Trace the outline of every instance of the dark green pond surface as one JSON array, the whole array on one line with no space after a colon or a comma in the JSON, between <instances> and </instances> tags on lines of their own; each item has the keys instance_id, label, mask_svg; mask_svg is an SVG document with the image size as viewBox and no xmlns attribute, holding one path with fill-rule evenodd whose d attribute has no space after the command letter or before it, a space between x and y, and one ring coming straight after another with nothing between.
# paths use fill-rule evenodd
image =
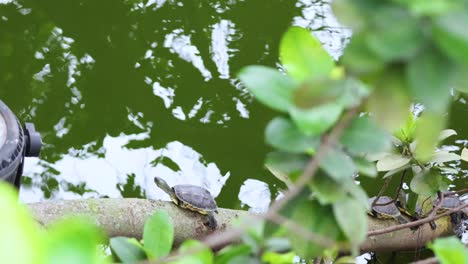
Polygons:
<instances>
[{"instance_id":1,"label":"dark green pond surface","mask_svg":"<svg viewBox=\"0 0 468 264\"><path fill-rule=\"evenodd\" d=\"M221 0L217 1L195 0L179 1L163 0L135 1L96 0L78 1L4 1L0 6L0 97L23 121L34 122L45 142L40 159L28 158L20 198L28 203L45 199L67 199L97 197L146 197L156 199L169 199L153 182L154 175L161 176L171 184L190 183L207 187L216 197L220 207L264 210L284 186L268 173L263 166L264 157L270 148L264 144L263 135L265 126L276 113L258 104L235 77L241 67L252 64L278 66L278 43L283 32L292 24L308 28L318 36L326 49L337 59L351 33L343 28L334 19L326 2L306 0ZM451 115L451 125L462 137L468 133L466 118L468 109L464 103L457 102ZM459 188L468 187L464 176L453 179ZM380 186L364 182L372 194ZM467 143L460 141L459 146Z\"/></svg>"}]
</instances>

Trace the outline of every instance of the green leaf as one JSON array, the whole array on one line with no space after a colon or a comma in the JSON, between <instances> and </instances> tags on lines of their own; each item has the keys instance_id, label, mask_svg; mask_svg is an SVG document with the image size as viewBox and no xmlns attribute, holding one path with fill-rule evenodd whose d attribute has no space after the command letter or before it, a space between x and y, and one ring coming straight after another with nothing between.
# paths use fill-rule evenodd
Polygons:
<instances>
[{"instance_id":1,"label":"green leaf","mask_svg":"<svg viewBox=\"0 0 468 264\"><path fill-rule=\"evenodd\" d=\"M378 72L384 68L384 64L382 60L379 59L377 55L373 53L370 49L362 48L367 46L366 41L366 34L362 33L357 33L351 38L350 42L346 47L343 55L340 59L343 64L355 74L361 74Z\"/></svg>"},{"instance_id":2,"label":"green leaf","mask_svg":"<svg viewBox=\"0 0 468 264\"><path fill-rule=\"evenodd\" d=\"M392 132L402 127L410 114L412 115L410 108L411 103L407 94L408 87L406 81L402 72L401 67L390 67L385 70L376 83L376 87L370 96L367 102L368 110L380 127Z\"/></svg>"},{"instance_id":3,"label":"green leaf","mask_svg":"<svg viewBox=\"0 0 468 264\"><path fill-rule=\"evenodd\" d=\"M358 80L353 78L347 78L339 82L342 87L342 92L338 102L342 105L347 109L354 107L356 107L361 104L363 100L369 95L371 91L370 87L366 86L365 84Z\"/></svg>"},{"instance_id":4,"label":"green leaf","mask_svg":"<svg viewBox=\"0 0 468 264\"><path fill-rule=\"evenodd\" d=\"M391 146L390 135L385 131L378 127L372 119L367 116L363 116L354 119L351 124L348 128L343 134L340 141L346 148L350 152L354 154L361 154L383 152L388 150Z\"/></svg>"},{"instance_id":5,"label":"green leaf","mask_svg":"<svg viewBox=\"0 0 468 264\"><path fill-rule=\"evenodd\" d=\"M139 246L135 243L140 243L133 238L133 240L126 237L114 237L110 239L110 246L114 255L118 257L118 261L125 263L133 263L148 259L147 258L146 254L141 245Z\"/></svg>"},{"instance_id":6,"label":"green leaf","mask_svg":"<svg viewBox=\"0 0 468 264\"><path fill-rule=\"evenodd\" d=\"M258 100L263 104L275 110L283 112L287 112L290 107L291 107L293 99L293 92L296 88L296 84L287 76L281 73L277 70L269 67L253 65L242 68L238 75L238 77L252 93L255 97Z\"/></svg>"},{"instance_id":7,"label":"green leaf","mask_svg":"<svg viewBox=\"0 0 468 264\"><path fill-rule=\"evenodd\" d=\"M179 251L181 255L188 254L188 256L185 256L176 261L170 263L185 264L212 264L214 260L213 252L205 245L201 242L196 240L187 240L180 246Z\"/></svg>"},{"instance_id":8,"label":"green leaf","mask_svg":"<svg viewBox=\"0 0 468 264\"><path fill-rule=\"evenodd\" d=\"M454 237L448 237L446 238L438 238L431 244L429 246L434 252L439 261L443 264L462 263L468 263L468 252L465 247L458 238Z\"/></svg>"},{"instance_id":9,"label":"green leaf","mask_svg":"<svg viewBox=\"0 0 468 264\"><path fill-rule=\"evenodd\" d=\"M102 256L97 249L98 245L103 243L103 234L90 220L83 218L76 217L62 220L50 227L47 239L46 259L45 263L54 264L71 263L69 264L94 263L102 263Z\"/></svg>"},{"instance_id":10,"label":"green leaf","mask_svg":"<svg viewBox=\"0 0 468 264\"><path fill-rule=\"evenodd\" d=\"M320 143L320 138L312 136L307 136L301 133L297 127L289 120L281 117L278 117L269 122L265 130L265 139L268 144L281 150L296 153L313 153L318 147Z\"/></svg>"},{"instance_id":11,"label":"green leaf","mask_svg":"<svg viewBox=\"0 0 468 264\"><path fill-rule=\"evenodd\" d=\"M243 244L239 244L241 245L232 245L224 248L220 251L218 253L216 257L215 258L215 264L220 264L240 263L241 262L236 262L240 257L247 256L251 254L251 250L250 246Z\"/></svg>"},{"instance_id":12,"label":"green leaf","mask_svg":"<svg viewBox=\"0 0 468 264\"><path fill-rule=\"evenodd\" d=\"M445 112L450 101L450 91L451 85L449 81L451 80L452 68L451 62L433 50L429 50L409 62L407 69L407 77L410 91L415 100L423 104L427 110L440 113Z\"/></svg>"},{"instance_id":13,"label":"green leaf","mask_svg":"<svg viewBox=\"0 0 468 264\"><path fill-rule=\"evenodd\" d=\"M369 22L369 17L371 17L375 9L378 5L375 1L357 0L350 1L348 0L336 0L332 2L332 8L333 12L341 23L350 27L354 31L352 32L357 32L365 28Z\"/></svg>"},{"instance_id":14,"label":"green leaf","mask_svg":"<svg viewBox=\"0 0 468 264\"><path fill-rule=\"evenodd\" d=\"M143 239L144 243L144 247L151 260L163 257L169 254L172 247L174 236L174 227L169 216L167 212L162 210L158 210L147 220L144 226Z\"/></svg>"},{"instance_id":15,"label":"green leaf","mask_svg":"<svg viewBox=\"0 0 468 264\"><path fill-rule=\"evenodd\" d=\"M434 195L437 191L442 190L445 185L442 180L442 175L434 170L428 170L419 173L414 176L410 183L410 187L412 191L420 195L425 196L430 196Z\"/></svg>"},{"instance_id":16,"label":"green leaf","mask_svg":"<svg viewBox=\"0 0 468 264\"><path fill-rule=\"evenodd\" d=\"M438 140L441 141L442 141L453 135L457 135L457 132L455 130L451 129L444 129L446 130L442 130L439 136Z\"/></svg>"},{"instance_id":17,"label":"green leaf","mask_svg":"<svg viewBox=\"0 0 468 264\"><path fill-rule=\"evenodd\" d=\"M425 112L416 122L416 144L415 153L416 157L419 161L424 162L428 161L432 156L437 145L440 132L444 127L445 123L445 119L442 115L435 113L429 112Z\"/></svg>"},{"instance_id":18,"label":"green leaf","mask_svg":"<svg viewBox=\"0 0 468 264\"><path fill-rule=\"evenodd\" d=\"M262 261L263 263L274 264L287 264L294 263L294 261L293 261L296 256L297 255L293 252L283 253L279 253L267 251L268 252L263 253L262 257Z\"/></svg>"},{"instance_id":19,"label":"green leaf","mask_svg":"<svg viewBox=\"0 0 468 264\"><path fill-rule=\"evenodd\" d=\"M288 186L292 186L292 181L294 181L297 176L301 174L307 163L309 159L309 156L304 154L296 154L285 152L277 152L269 152L266 158L265 165L270 172L281 181L285 182Z\"/></svg>"},{"instance_id":20,"label":"green leaf","mask_svg":"<svg viewBox=\"0 0 468 264\"><path fill-rule=\"evenodd\" d=\"M361 242L365 240L367 233L367 212L366 208L362 206L359 202L353 199L347 198L349 199L343 199L333 204L333 209L335 217L342 230L354 247L357 247Z\"/></svg>"},{"instance_id":21,"label":"green leaf","mask_svg":"<svg viewBox=\"0 0 468 264\"><path fill-rule=\"evenodd\" d=\"M293 98L295 106L301 109L306 109L318 106L335 101L343 94L344 90L343 80L336 80L325 78L327 79L318 79L308 80L303 83L297 90L295 90Z\"/></svg>"},{"instance_id":22,"label":"green leaf","mask_svg":"<svg viewBox=\"0 0 468 264\"><path fill-rule=\"evenodd\" d=\"M389 171L381 178L384 179L385 179L398 173L408 169L411 167L411 163L410 165L409 163L405 165Z\"/></svg>"},{"instance_id":23,"label":"green leaf","mask_svg":"<svg viewBox=\"0 0 468 264\"><path fill-rule=\"evenodd\" d=\"M346 192L342 186L342 185L322 173L317 173L313 178L309 185L312 191L315 198L323 205L330 204L343 199L347 197Z\"/></svg>"},{"instance_id":24,"label":"green leaf","mask_svg":"<svg viewBox=\"0 0 468 264\"><path fill-rule=\"evenodd\" d=\"M463 148L463 150L462 150L460 158L463 160L468 162L468 150L467 148Z\"/></svg>"},{"instance_id":25,"label":"green leaf","mask_svg":"<svg viewBox=\"0 0 468 264\"><path fill-rule=\"evenodd\" d=\"M323 48L318 39L313 36L309 30L299 27L294 26L289 28L282 38L280 44L280 59L290 76L299 82L309 79L314 79L328 76L335 65L332 58Z\"/></svg>"},{"instance_id":26,"label":"green leaf","mask_svg":"<svg viewBox=\"0 0 468 264\"><path fill-rule=\"evenodd\" d=\"M376 166L378 171L389 171L398 169L403 167L409 163L410 162L410 158L405 157L400 154L388 154L378 161Z\"/></svg>"},{"instance_id":27,"label":"green leaf","mask_svg":"<svg viewBox=\"0 0 468 264\"><path fill-rule=\"evenodd\" d=\"M448 162L453 161L460 160L460 156L458 154L452 153L448 151L442 150L439 151L434 153L433 158L432 156L431 162L434 162L442 165L444 162Z\"/></svg>"},{"instance_id":28,"label":"green leaf","mask_svg":"<svg viewBox=\"0 0 468 264\"><path fill-rule=\"evenodd\" d=\"M291 218L300 225L314 233L322 235L334 241L341 240L343 236L333 214L332 206L321 206L317 201L303 200L298 205ZM303 258L308 259L321 255L325 248L313 242L303 238L301 235L294 232L289 232L288 234L291 242L291 246L297 254Z\"/></svg>"},{"instance_id":29,"label":"green leaf","mask_svg":"<svg viewBox=\"0 0 468 264\"><path fill-rule=\"evenodd\" d=\"M294 122L297 126L304 134L313 136L314 135L318 135L324 132L333 126L338 120L343 110L343 106L339 104L333 103L328 103L311 108L306 110L297 108L295 107L290 110L290 115Z\"/></svg>"},{"instance_id":30,"label":"green leaf","mask_svg":"<svg viewBox=\"0 0 468 264\"><path fill-rule=\"evenodd\" d=\"M393 0L396 2L407 5L412 13L418 16L433 16L433 17L446 14L458 8L464 8L460 5L460 1L456 0L433 0L429 1L423 0L413 0L409 1L405 0Z\"/></svg>"},{"instance_id":31,"label":"green leaf","mask_svg":"<svg viewBox=\"0 0 468 264\"><path fill-rule=\"evenodd\" d=\"M329 148L324 158L320 163L320 168L324 170L328 175L337 181L341 181L347 178L351 178L357 170L355 165L352 159L342 151L336 148Z\"/></svg>"},{"instance_id":32,"label":"green leaf","mask_svg":"<svg viewBox=\"0 0 468 264\"><path fill-rule=\"evenodd\" d=\"M456 12L451 12L434 20L433 31L433 36L435 42L443 52L453 60L465 65L468 64L468 29L466 26L468 23L468 14L465 8L461 8Z\"/></svg>"},{"instance_id":33,"label":"green leaf","mask_svg":"<svg viewBox=\"0 0 468 264\"><path fill-rule=\"evenodd\" d=\"M367 46L379 57L385 61L403 60L413 57L421 47L424 41L423 35L418 20L412 16L403 8L394 6L390 7L387 7L376 9L373 15L373 24L374 28L370 31L366 37Z\"/></svg>"},{"instance_id":34,"label":"green leaf","mask_svg":"<svg viewBox=\"0 0 468 264\"><path fill-rule=\"evenodd\" d=\"M376 177L378 173L375 162L370 161L363 158L353 158L355 164L360 175L368 176L369 177L374 178Z\"/></svg>"},{"instance_id":35,"label":"green leaf","mask_svg":"<svg viewBox=\"0 0 468 264\"><path fill-rule=\"evenodd\" d=\"M18 194L14 188L4 181L0 181L0 209L1 207L3 217L0 218L0 260L5 263L16 263L20 264L41 263L45 263L40 261L42 257L41 255L44 251L42 239L39 227L33 219L24 205L18 203Z\"/></svg>"}]
</instances>

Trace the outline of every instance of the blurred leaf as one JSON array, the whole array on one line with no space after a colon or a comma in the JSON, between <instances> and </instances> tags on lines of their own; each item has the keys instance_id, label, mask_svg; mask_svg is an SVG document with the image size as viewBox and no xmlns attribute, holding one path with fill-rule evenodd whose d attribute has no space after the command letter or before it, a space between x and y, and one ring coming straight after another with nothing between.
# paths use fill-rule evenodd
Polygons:
<instances>
[{"instance_id":1,"label":"blurred leaf","mask_svg":"<svg viewBox=\"0 0 468 264\"><path fill-rule=\"evenodd\" d=\"M136 245L137 241L133 238L133 242L131 242L131 239L126 237L114 237L110 239L110 246L114 255L119 258L117 260L123 263L133 263L148 259L145 253L141 246Z\"/></svg>"},{"instance_id":2,"label":"blurred leaf","mask_svg":"<svg viewBox=\"0 0 468 264\"><path fill-rule=\"evenodd\" d=\"M451 11L461 7L458 0L433 0L429 1L423 0L410 0L412 1L404 0L393 0L396 2L407 5L412 13L418 16L437 16L445 14Z\"/></svg>"},{"instance_id":3,"label":"blurred leaf","mask_svg":"<svg viewBox=\"0 0 468 264\"><path fill-rule=\"evenodd\" d=\"M370 88L360 81L356 79L352 78L348 78L340 81L340 85L343 86L341 95L339 99L339 103L343 105L347 109L358 106L362 103L363 99L367 97L370 93Z\"/></svg>"},{"instance_id":4,"label":"blurred leaf","mask_svg":"<svg viewBox=\"0 0 468 264\"><path fill-rule=\"evenodd\" d=\"M450 101L450 83L452 71L452 66L450 62L435 51L428 50L408 63L407 70L407 77L410 91L415 100L421 103L430 111L441 113L445 112Z\"/></svg>"},{"instance_id":5,"label":"blurred leaf","mask_svg":"<svg viewBox=\"0 0 468 264\"><path fill-rule=\"evenodd\" d=\"M333 80L328 78L326 79L316 79L305 81L299 88L295 90L293 97L294 103L297 107L302 109L306 109L328 103L334 102L343 93L344 87L342 80Z\"/></svg>"},{"instance_id":6,"label":"blurred leaf","mask_svg":"<svg viewBox=\"0 0 468 264\"><path fill-rule=\"evenodd\" d=\"M455 12L451 12L445 15L437 17L434 21L433 32L433 37L435 42L443 52L453 60L466 65L468 60L468 29L466 26L468 23L468 14L466 8L460 8ZM440 73L437 75L441 75L441 71Z\"/></svg>"},{"instance_id":7,"label":"blurred leaf","mask_svg":"<svg viewBox=\"0 0 468 264\"><path fill-rule=\"evenodd\" d=\"M340 230L339 226L334 217L332 207L330 206L321 206L317 201L304 200L298 204L291 218L300 225L317 234L323 235L323 236L335 241L343 238L343 235ZM294 232L288 232L292 247L297 254L303 258L308 259L321 255L325 248L311 241L304 239L301 235Z\"/></svg>"},{"instance_id":8,"label":"blurred leaf","mask_svg":"<svg viewBox=\"0 0 468 264\"><path fill-rule=\"evenodd\" d=\"M383 62L369 49L362 48L367 46L366 41L366 35L363 33L357 33L351 38L350 42L346 47L343 55L340 59L342 63L354 73L359 74L377 72L384 68Z\"/></svg>"},{"instance_id":9,"label":"blurred leaf","mask_svg":"<svg viewBox=\"0 0 468 264\"><path fill-rule=\"evenodd\" d=\"M324 170L327 174L337 181L340 181L346 178L350 178L357 170L355 165L352 159L342 151L336 148L329 148L326 154L320 163L320 168Z\"/></svg>"},{"instance_id":10,"label":"blurred leaf","mask_svg":"<svg viewBox=\"0 0 468 264\"><path fill-rule=\"evenodd\" d=\"M69 264L94 263L103 263L102 255L98 252L98 245L103 243L103 234L90 220L82 218L76 217L62 220L49 227L48 239L46 253L46 263L51 264L61 264L65 263Z\"/></svg>"},{"instance_id":11,"label":"blurred leaf","mask_svg":"<svg viewBox=\"0 0 468 264\"><path fill-rule=\"evenodd\" d=\"M441 164L445 162L460 160L460 156L458 154L452 153L448 151L442 150L439 151L434 153L433 158L432 156L431 162L435 162L439 164Z\"/></svg>"},{"instance_id":12,"label":"blurred leaf","mask_svg":"<svg viewBox=\"0 0 468 264\"><path fill-rule=\"evenodd\" d=\"M332 2L332 8L333 12L341 23L348 26L356 32L362 30L367 25L369 18L377 6L374 1L358 0L336 0Z\"/></svg>"},{"instance_id":13,"label":"blurred leaf","mask_svg":"<svg viewBox=\"0 0 468 264\"><path fill-rule=\"evenodd\" d=\"M458 91L464 93L468 93L468 75L466 74L468 71L468 65L457 65L456 69L454 71L453 78L454 88Z\"/></svg>"},{"instance_id":14,"label":"blurred leaf","mask_svg":"<svg viewBox=\"0 0 468 264\"><path fill-rule=\"evenodd\" d=\"M385 61L391 61L407 59L413 57L421 47L424 41L423 35L418 20L410 15L405 8L394 6L384 6L386 7L377 8L373 14L373 27L366 37L367 46L378 56Z\"/></svg>"},{"instance_id":15,"label":"blurred leaf","mask_svg":"<svg viewBox=\"0 0 468 264\"><path fill-rule=\"evenodd\" d=\"M432 157L435 148L438 142L440 132L444 127L445 123L445 119L442 115L430 112L424 112L420 118L416 122L416 142L417 142L415 151L416 157L419 161L424 162L428 161Z\"/></svg>"},{"instance_id":16,"label":"blurred leaf","mask_svg":"<svg viewBox=\"0 0 468 264\"><path fill-rule=\"evenodd\" d=\"M214 260L213 251L201 242L196 240L187 240L182 243L179 249L181 255L189 254L186 256L182 257L176 261L170 263L185 264L212 264Z\"/></svg>"},{"instance_id":17,"label":"blurred leaf","mask_svg":"<svg viewBox=\"0 0 468 264\"><path fill-rule=\"evenodd\" d=\"M402 127L410 114L413 115L410 111L410 101L407 94L407 87L406 80L404 79L400 68L393 67L391 68L387 68L376 83L376 87L368 99L367 104L368 109L374 119L379 125L381 127L392 132Z\"/></svg>"},{"instance_id":18,"label":"blurred leaf","mask_svg":"<svg viewBox=\"0 0 468 264\"><path fill-rule=\"evenodd\" d=\"M371 209L369 207L368 200L369 198L363 188L354 182L354 180L350 179L342 183L347 192L364 208L367 210Z\"/></svg>"},{"instance_id":19,"label":"blurred leaf","mask_svg":"<svg viewBox=\"0 0 468 264\"><path fill-rule=\"evenodd\" d=\"M174 227L169 216L167 212L162 210L158 210L145 222L143 234L144 247L150 259L155 259L163 257L169 254L171 250L173 242L174 236Z\"/></svg>"},{"instance_id":20,"label":"blurred leaf","mask_svg":"<svg viewBox=\"0 0 468 264\"><path fill-rule=\"evenodd\" d=\"M330 128L336 123L340 116L343 110L343 106L338 104L332 103L328 103L305 110L301 109L295 107L290 110L290 114L294 122L300 130L303 133L307 135L318 135L324 132Z\"/></svg>"},{"instance_id":21,"label":"blurred leaf","mask_svg":"<svg viewBox=\"0 0 468 264\"><path fill-rule=\"evenodd\" d=\"M291 247L291 243L290 242L287 238L279 237L272 237L265 242L265 247L267 251L278 252L285 252L290 251Z\"/></svg>"},{"instance_id":22,"label":"blurred leaf","mask_svg":"<svg viewBox=\"0 0 468 264\"><path fill-rule=\"evenodd\" d=\"M468 161L468 150L467 148L463 148L462 153L461 151L461 156L460 156L462 160L467 161Z\"/></svg>"},{"instance_id":23,"label":"blurred leaf","mask_svg":"<svg viewBox=\"0 0 468 264\"><path fill-rule=\"evenodd\" d=\"M367 116L362 116L354 119L349 127L344 132L340 140L340 141L346 148L346 150L354 154L361 154L382 152L386 151L391 147L390 140L390 135L375 124L373 120Z\"/></svg>"},{"instance_id":24,"label":"blurred leaf","mask_svg":"<svg viewBox=\"0 0 468 264\"><path fill-rule=\"evenodd\" d=\"M18 194L14 188L4 181L0 181L0 207L4 216L1 218L0 225L0 260L5 263L16 263L20 264L43 263L41 259L43 251L43 244L41 240L41 235L40 230L24 205L18 203Z\"/></svg>"},{"instance_id":25,"label":"blurred leaf","mask_svg":"<svg viewBox=\"0 0 468 264\"><path fill-rule=\"evenodd\" d=\"M287 218L291 218L294 212L298 207L301 203L303 201L308 200L311 195L311 192L309 188L303 188L298 195L297 195L289 202L283 207L279 213L282 216ZM266 221L264 227L264 237L271 237L272 235L276 235L281 232L285 231L285 229L275 224L270 221ZM290 232L285 232L286 234Z\"/></svg>"},{"instance_id":26,"label":"blurred leaf","mask_svg":"<svg viewBox=\"0 0 468 264\"><path fill-rule=\"evenodd\" d=\"M347 197L346 191L343 188L340 183L337 182L322 173L317 173L311 181L309 185L312 191L315 198L323 205L330 204L334 203Z\"/></svg>"},{"instance_id":27,"label":"blurred leaf","mask_svg":"<svg viewBox=\"0 0 468 264\"><path fill-rule=\"evenodd\" d=\"M263 263L276 264L288 264L293 263L293 261L296 256L297 255L293 252L283 253L279 253L267 251L268 252L263 253L262 257L262 261Z\"/></svg>"},{"instance_id":28,"label":"blurred leaf","mask_svg":"<svg viewBox=\"0 0 468 264\"><path fill-rule=\"evenodd\" d=\"M307 79L314 79L328 76L334 66L334 61L333 59L322 46L318 39L308 30L297 26L294 26L289 28L282 38L280 44L280 59L290 76L299 82L302 82Z\"/></svg>"},{"instance_id":29,"label":"blurred leaf","mask_svg":"<svg viewBox=\"0 0 468 264\"><path fill-rule=\"evenodd\" d=\"M265 105L275 110L283 112L287 112L290 107L291 107L293 99L293 92L296 88L295 83L287 76L281 73L277 70L269 67L253 65L242 68L238 75L238 77L252 93L255 97L258 100Z\"/></svg>"},{"instance_id":30,"label":"blurred leaf","mask_svg":"<svg viewBox=\"0 0 468 264\"><path fill-rule=\"evenodd\" d=\"M451 129L444 129L446 130L442 130L439 136L438 140L441 141L442 141L449 137L453 135L457 135L457 132L455 130Z\"/></svg>"},{"instance_id":31,"label":"blurred leaf","mask_svg":"<svg viewBox=\"0 0 468 264\"><path fill-rule=\"evenodd\" d=\"M362 175L374 178L376 177L378 173L377 170L375 162L370 161L363 158L353 158L355 164L360 175Z\"/></svg>"},{"instance_id":32,"label":"blurred leaf","mask_svg":"<svg viewBox=\"0 0 468 264\"><path fill-rule=\"evenodd\" d=\"M442 264L463 263L468 263L468 252L466 248L463 244L458 238L454 237L449 237L445 238L438 238L431 244L429 246L434 252L437 258Z\"/></svg>"},{"instance_id":33,"label":"blurred leaf","mask_svg":"<svg viewBox=\"0 0 468 264\"><path fill-rule=\"evenodd\" d=\"M437 191L442 190L445 185L442 180L442 175L434 170L428 170L419 173L414 176L410 183L410 187L412 191L420 195L425 196L430 196L434 195Z\"/></svg>"},{"instance_id":34,"label":"blurred leaf","mask_svg":"<svg viewBox=\"0 0 468 264\"><path fill-rule=\"evenodd\" d=\"M333 262L333 264L356 264L357 262L356 263L356 258L352 256L342 256L344 257L340 257Z\"/></svg>"},{"instance_id":35,"label":"blurred leaf","mask_svg":"<svg viewBox=\"0 0 468 264\"><path fill-rule=\"evenodd\" d=\"M241 245L232 245L224 248L220 251L218 253L215 258L215 264L219 264L242 263L240 262L236 262L236 260L240 257L244 256L248 256L252 253L251 250L250 246L243 244L239 244Z\"/></svg>"},{"instance_id":36,"label":"blurred leaf","mask_svg":"<svg viewBox=\"0 0 468 264\"><path fill-rule=\"evenodd\" d=\"M281 181L285 182L288 186L292 186L292 182L297 176L301 174L307 163L309 159L309 156L302 154L296 154L276 151L268 153L266 158L265 165L270 172Z\"/></svg>"},{"instance_id":37,"label":"blurred leaf","mask_svg":"<svg viewBox=\"0 0 468 264\"><path fill-rule=\"evenodd\" d=\"M265 132L265 139L268 144L281 150L296 153L313 153L320 143L320 138L312 136L307 136L301 133L295 125L289 120L281 117L277 117L271 121L267 126Z\"/></svg>"},{"instance_id":38,"label":"blurred leaf","mask_svg":"<svg viewBox=\"0 0 468 264\"><path fill-rule=\"evenodd\" d=\"M382 178L383 179L385 179L398 173L408 169L411 167L411 163L410 165L409 163L405 165L396 169L391 170L386 173Z\"/></svg>"},{"instance_id":39,"label":"blurred leaf","mask_svg":"<svg viewBox=\"0 0 468 264\"><path fill-rule=\"evenodd\" d=\"M401 168L409 163L410 159L401 155L402 154L388 154L377 162L377 170L380 171L389 171Z\"/></svg>"},{"instance_id":40,"label":"blurred leaf","mask_svg":"<svg viewBox=\"0 0 468 264\"><path fill-rule=\"evenodd\" d=\"M333 204L333 209L335 217L342 230L354 247L356 247L363 241L364 241L367 235L367 212L366 208L362 206L359 202L353 199L347 198L349 199L343 199Z\"/></svg>"}]
</instances>

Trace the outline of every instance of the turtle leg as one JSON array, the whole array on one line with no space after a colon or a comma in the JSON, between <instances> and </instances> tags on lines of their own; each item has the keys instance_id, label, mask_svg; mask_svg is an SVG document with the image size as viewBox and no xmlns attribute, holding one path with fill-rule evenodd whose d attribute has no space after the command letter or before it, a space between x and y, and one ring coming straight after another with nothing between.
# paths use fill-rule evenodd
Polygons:
<instances>
[{"instance_id":1,"label":"turtle leg","mask_svg":"<svg viewBox=\"0 0 468 264\"><path fill-rule=\"evenodd\" d=\"M214 216L213 212L209 212L207 215L208 219L208 226L212 229L216 229L217 225L217 222Z\"/></svg>"},{"instance_id":2,"label":"turtle leg","mask_svg":"<svg viewBox=\"0 0 468 264\"><path fill-rule=\"evenodd\" d=\"M404 224L408 223L408 220L400 214L401 215L396 216L396 217L400 224Z\"/></svg>"}]
</instances>

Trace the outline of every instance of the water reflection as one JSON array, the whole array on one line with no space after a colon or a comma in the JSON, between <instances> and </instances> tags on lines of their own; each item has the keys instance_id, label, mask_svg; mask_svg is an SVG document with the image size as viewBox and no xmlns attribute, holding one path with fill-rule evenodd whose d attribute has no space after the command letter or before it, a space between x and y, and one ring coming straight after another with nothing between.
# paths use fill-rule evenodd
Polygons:
<instances>
[{"instance_id":1,"label":"water reflection","mask_svg":"<svg viewBox=\"0 0 468 264\"><path fill-rule=\"evenodd\" d=\"M137 192L134 196L144 196L155 199L164 200L170 200L168 196L154 185L153 178L159 176L165 179L170 185L183 184L192 184L202 186L209 190L214 197L218 196L229 177L229 173L222 175L216 164L204 161L201 154L177 141L168 143L164 148L155 150L149 147L145 148L131 149L127 147L130 142L143 140L149 137L148 132L134 135L121 135L117 137L105 136L101 150L96 154L90 154L88 150L97 144L94 142L84 145L82 149L70 149L68 153L55 163L45 163L36 158L28 160L25 167L25 175L31 175L30 183L23 186L20 196L24 202L36 202L47 198L60 199L70 199L98 197L126 197L125 191L131 191L127 188L141 187L142 191ZM46 192L42 192L44 175L53 173L53 178L57 183L50 197L44 197ZM82 189L81 193L77 192L77 188ZM174 165L167 165L167 161ZM128 180L132 181L129 187Z\"/></svg>"},{"instance_id":2,"label":"water reflection","mask_svg":"<svg viewBox=\"0 0 468 264\"><path fill-rule=\"evenodd\" d=\"M217 196L218 205L238 209L241 203L261 212L278 193L275 186L284 187L263 168L264 157L270 149L263 142L265 126L275 113L258 104L234 76L244 65L257 64L278 67L278 44L284 31L292 24L309 28L335 58L339 56L350 33L336 22L331 13L328 1L286 0L177 1L171 0L120 1L45 1L3 1L0 10L0 96L23 121L33 121L43 136L45 144L40 160L28 159L25 182L21 197L26 201L48 199L110 196L168 198L153 186L152 179L154 173L160 173L170 184L191 183L205 186ZM460 116L457 124L465 124ZM227 183L230 188L221 188Z\"/></svg>"}]
</instances>

